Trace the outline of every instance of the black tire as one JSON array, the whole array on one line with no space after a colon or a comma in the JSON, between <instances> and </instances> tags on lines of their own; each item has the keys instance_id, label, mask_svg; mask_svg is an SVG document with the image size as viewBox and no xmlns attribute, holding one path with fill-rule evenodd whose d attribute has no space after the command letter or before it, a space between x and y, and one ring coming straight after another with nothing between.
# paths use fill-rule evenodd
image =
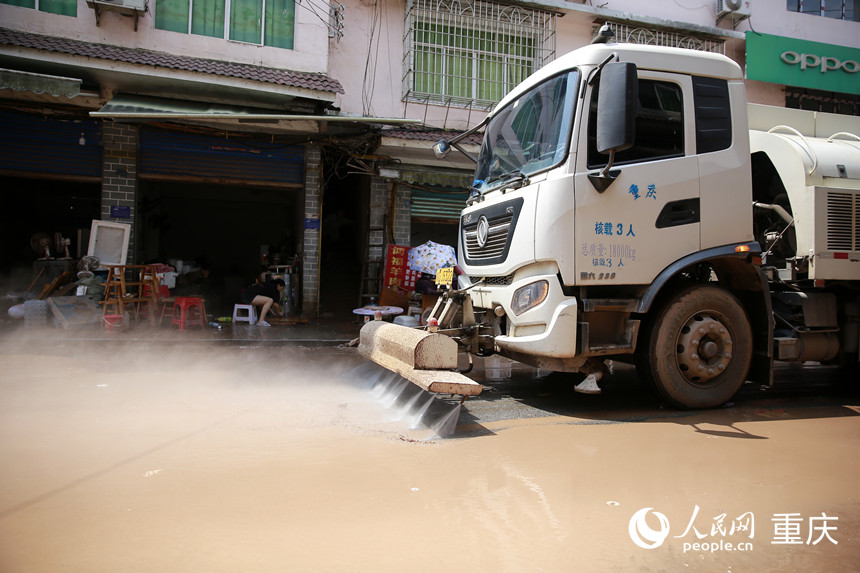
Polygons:
<instances>
[{"instance_id":1,"label":"black tire","mask_svg":"<svg viewBox=\"0 0 860 573\"><path fill-rule=\"evenodd\" d=\"M671 296L646 325L645 340L640 341L636 356L637 371L646 386L656 391L659 396L674 406L682 408L710 408L722 405L736 393L746 380L752 357L752 334L749 319L737 298L725 289L711 285L696 285L682 289Z\"/></svg>"}]
</instances>

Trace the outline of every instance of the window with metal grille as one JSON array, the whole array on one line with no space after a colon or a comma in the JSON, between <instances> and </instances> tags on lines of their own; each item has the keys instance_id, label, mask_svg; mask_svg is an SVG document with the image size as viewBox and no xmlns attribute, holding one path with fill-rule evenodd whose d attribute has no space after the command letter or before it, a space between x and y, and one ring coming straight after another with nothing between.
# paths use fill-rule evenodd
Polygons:
<instances>
[{"instance_id":1,"label":"window with metal grille","mask_svg":"<svg viewBox=\"0 0 860 573\"><path fill-rule=\"evenodd\" d=\"M725 55L725 42L721 40L707 37L680 33L676 31L642 27L640 26L608 21L596 21L592 27L592 36L596 36L598 31L603 24L608 25L615 35L614 42L684 48L721 54Z\"/></svg>"},{"instance_id":2,"label":"window with metal grille","mask_svg":"<svg viewBox=\"0 0 860 573\"><path fill-rule=\"evenodd\" d=\"M851 20L856 21L860 20L860 10L857 10L857 0L787 0L787 10L802 13L844 20Z\"/></svg>"},{"instance_id":3,"label":"window with metal grille","mask_svg":"<svg viewBox=\"0 0 860 573\"><path fill-rule=\"evenodd\" d=\"M804 88L787 87L785 94L785 106L789 108L849 115L860 115L860 95L829 92Z\"/></svg>"},{"instance_id":4,"label":"window with metal grille","mask_svg":"<svg viewBox=\"0 0 860 573\"><path fill-rule=\"evenodd\" d=\"M555 53L556 13L481 1L453 0L407 0L404 57L404 100L489 108L520 82L552 59Z\"/></svg>"}]
</instances>

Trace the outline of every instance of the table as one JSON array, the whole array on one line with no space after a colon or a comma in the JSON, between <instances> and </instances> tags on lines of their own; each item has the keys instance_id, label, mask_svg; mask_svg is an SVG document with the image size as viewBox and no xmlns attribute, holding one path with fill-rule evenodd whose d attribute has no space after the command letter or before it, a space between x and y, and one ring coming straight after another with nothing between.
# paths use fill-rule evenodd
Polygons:
<instances>
[{"instance_id":1,"label":"table","mask_svg":"<svg viewBox=\"0 0 860 573\"><path fill-rule=\"evenodd\" d=\"M390 316L400 315L404 312L403 308L395 306L366 305L366 306L354 309L352 314L361 315L367 317L371 317L375 316L376 312L380 312L383 318Z\"/></svg>"}]
</instances>

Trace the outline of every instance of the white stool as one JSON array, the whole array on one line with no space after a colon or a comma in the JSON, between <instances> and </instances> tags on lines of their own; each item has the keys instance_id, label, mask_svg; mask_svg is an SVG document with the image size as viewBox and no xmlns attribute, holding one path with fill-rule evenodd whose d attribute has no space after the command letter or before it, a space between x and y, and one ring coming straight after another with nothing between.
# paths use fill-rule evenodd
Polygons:
<instances>
[{"instance_id":1,"label":"white stool","mask_svg":"<svg viewBox=\"0 0 860 573\"><path fill-rule=\"evenodd\" d=\"M252 325L256 323L256 314L253 305L247 304L234 304L232 320L233 323L240 322L247 322ZM239 311L245 311L242 313Z\"/></svg>"},{"instance_id":2,"label":"white stool","mask_svg":"<svg viewBox=\"0 0 860 573\"><path fill-rule=\"evenodd\" d=\"M393 320L394 324L415 328L420 326L419 317L415 316L399 315L401 316L396 316Z\"/></svg>"}]
</instances>

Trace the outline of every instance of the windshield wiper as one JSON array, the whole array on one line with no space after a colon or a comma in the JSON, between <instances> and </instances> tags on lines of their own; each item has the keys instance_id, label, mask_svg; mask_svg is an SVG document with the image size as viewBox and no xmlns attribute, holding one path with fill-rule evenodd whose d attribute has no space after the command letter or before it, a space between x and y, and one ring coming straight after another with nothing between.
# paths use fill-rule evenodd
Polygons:
<instances>
[{"instance_id":1,"label":"windshield wiper","mask_svg":"<svg viewBox=\"0 0 860 573\"><path fill-rule=\"evenodd\" d=\"M504 191L508 189L517 189L530 184L530 180L529 177L519 170L515 170L501 174L495 181L504 181L497 189L498 190Z\"/></svg>"},{"instance_id":2,"label":"windshield wiper","mask_svg":"<svg viewBox=\"0 0 860 573\"><path fill-rule=\"evenodd\" d=\"M467 200L467 205L483 199L484 195L487 191L494 191L499 190L504 192L509 189L517 189L530 184L530 178L519 170L514 170L502 174L498 176L489 178L485 181L481 180L475 180L469 189L470 194ZM501 181L501 185L494 187L492 185ZM483 192L480 186L487 186Z\"/></svg>"},{"instance_id":3,"label":"windshield wiper","mask_svg":"<svg viewBox=\"0 0 860 573\"><path fill-rule=\"evenodd\" d=\"M480 185L484 185L484 181L477 178L469 188L469 196L466 202L467 206L482 198L483 198L483 193L480 188Z\"/></svg>"}]
</instances>

